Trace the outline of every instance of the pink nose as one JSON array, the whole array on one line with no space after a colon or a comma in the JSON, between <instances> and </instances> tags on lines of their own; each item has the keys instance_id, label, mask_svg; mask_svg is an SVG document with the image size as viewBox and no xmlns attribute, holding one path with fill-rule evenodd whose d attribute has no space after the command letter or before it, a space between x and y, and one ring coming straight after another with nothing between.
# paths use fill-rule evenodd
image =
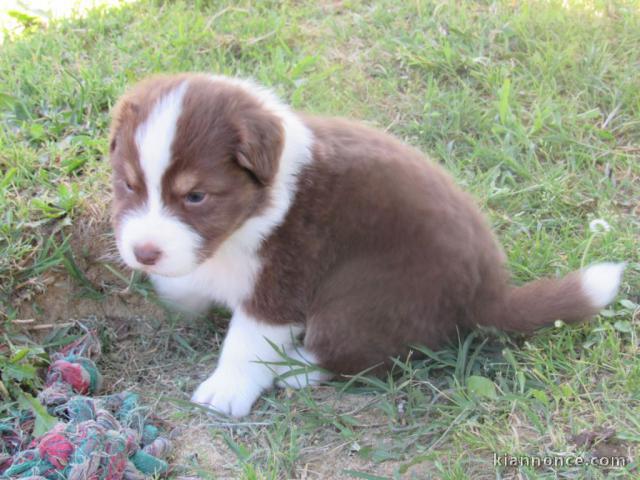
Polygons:
<instances>
[{"instance_id":1,"label":"pink nose","mask_svg":"<svg viewBox=\"0 0 640 480\"><path fill-rule=\"evenodd\" d=\"M162 252L159 248L154 245L150 243L147 243L142 245L134 247L134 254L138 262L144 265L150 266L156 264L162 254Z\"/></svg>"}]
</instances>

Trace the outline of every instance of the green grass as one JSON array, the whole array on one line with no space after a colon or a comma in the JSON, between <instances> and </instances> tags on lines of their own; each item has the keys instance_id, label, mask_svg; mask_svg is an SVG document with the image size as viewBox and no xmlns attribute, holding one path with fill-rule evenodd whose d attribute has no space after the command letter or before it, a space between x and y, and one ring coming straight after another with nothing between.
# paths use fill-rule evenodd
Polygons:
<instances>
[{"instance_id":1,"label":"green grass","mask_svg":"<svg viewBox=\"0 0 640 480\"><path fill-rule=\"evenodd\" d=\"M8 37L0 48L0 318L10 333L16 330L13 320L63 277L77 285L69 295L89 295L97 312L125 289L132 298L151 298L145 286L107 261L96 261L99 275L86 273L94 237L108 235L108 166L104 159L110 108L127 85L153 72L208 71L252 77L272 87L298 109L361 119L393 133L426 152L449 169L460 184L475 195L501 238L517 281L568 272L592 261L607 259L629 261L619 301L587 326L550 328L526 340L475 335L425 361L399 361L394 376L380 380L362 376L350 382L303 392L273 392L258 404L251 418L238 423L194 411L183 402L204 372L195 363L211 360L221 333L213 330L210 341L202 340L202 324L183 323L172 315L153 317L153 334L131 346L152 351L141 371L155 373L148 365L181 365L186 376L168 386L162 376L126 375L122 383L170 395L163 414L176 424L197 427L201 439L222 456L213 469L191 456L176 461L205 477L223 475L247 478L412 478L575 478L634 478L640 441L640 353L638 313L640 274L640 2L579 1L515 2L355 1L336 2L145 1L113 9L95 8L86 17L60 20ZM494 468L493 453L520 455L592 454L623 451L634 459L633 466L609 470L597 467ZM573 436L593 431L596 445L579 446ZM612 227L609 232L591 232L589 223L602 218ZM49 311L41 306L32 309L38 322L50 322ZM103 322L107 339L118 334L113 324Z\"/></svg>"}]
</instances>

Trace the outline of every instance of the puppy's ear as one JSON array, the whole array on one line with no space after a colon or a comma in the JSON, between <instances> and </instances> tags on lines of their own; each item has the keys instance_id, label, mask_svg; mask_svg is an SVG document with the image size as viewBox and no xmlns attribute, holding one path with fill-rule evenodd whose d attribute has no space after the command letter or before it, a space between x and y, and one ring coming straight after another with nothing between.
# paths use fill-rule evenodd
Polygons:
<instances>
[{"instance_id":1,"label":"puppy's ear","mask_svg":"<svg viewBox=\"0 0 640 480\"><path fill-rule=\"evenodd\" d=\"M128 124L131 125L138 114L139 110L139 106L126 96L120 99L112 110L109 140L109 154L112 154L116 148L120 131L123 126Z\"/></svg>"},{"instance_id":2,"label":"puppy's ear","mask_svg":"<svg viewBox=\"0 0 640 480\"><path fill-rule=\"evenodd\" d=\"M268 112L258 112L245 115L238 126L240 141L236 153L236 158L239 165L250 172L263 185L270 185L277 172L284 141L284 131L280 120Z\"/></svg>"}]
</instances>

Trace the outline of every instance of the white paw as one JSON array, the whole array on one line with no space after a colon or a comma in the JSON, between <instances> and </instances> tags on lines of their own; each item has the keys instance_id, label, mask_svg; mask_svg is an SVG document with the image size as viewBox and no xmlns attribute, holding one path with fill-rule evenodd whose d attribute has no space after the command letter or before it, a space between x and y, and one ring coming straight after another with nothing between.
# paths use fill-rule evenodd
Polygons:
<instances>
[{"instance_id":1,"label":"white paw","mask_svg":"<svg viewBox=\"0 0 640 480\"><path fill-rule=\"evenodd\" d=\"M254 402L257 400L262 390L262 388L256 383L245 373L239 371L226 369L217 369L212 375L197 388L192 397L191 401L208 407L221 413L238 418L248 415Z\"/></svg>"}]
</instances>

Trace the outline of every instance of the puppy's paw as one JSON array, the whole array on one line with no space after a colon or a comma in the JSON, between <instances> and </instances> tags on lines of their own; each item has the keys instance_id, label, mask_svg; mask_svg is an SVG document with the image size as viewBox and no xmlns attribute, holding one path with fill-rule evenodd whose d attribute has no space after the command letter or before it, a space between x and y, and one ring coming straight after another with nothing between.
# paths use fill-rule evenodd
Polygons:
<instances>
[{"instance_id":1,"label":"puppy's paw","mask_svg":"<svg viewBox=\"0 0 640 480\"><path fill-rule=\"evenodd\" d=\"M197 388L192 397L191 401L208 407L221 413L238 418L248 415L254 402L257 400L262 390L259 385L253 382L251 378L244 373L236 371L217 369L212 375Z\"/></svg>"}]
</instances>

